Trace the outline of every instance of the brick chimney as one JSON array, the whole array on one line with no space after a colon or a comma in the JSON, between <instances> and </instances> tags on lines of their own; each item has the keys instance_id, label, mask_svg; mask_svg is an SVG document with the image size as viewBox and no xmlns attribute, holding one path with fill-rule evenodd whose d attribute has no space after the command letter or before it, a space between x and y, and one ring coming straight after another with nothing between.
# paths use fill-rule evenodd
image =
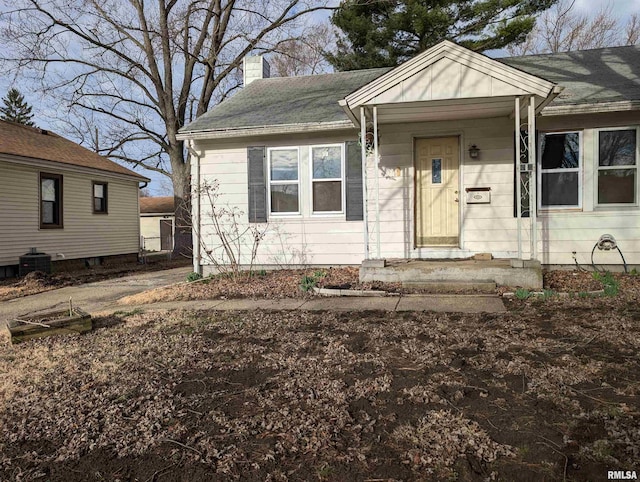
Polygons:
<instances>
[{"instance_id":1,"label":"brick chimney","mask_svg":"<svg viewBox=\"0 0 640 482\"><path fill-rule=\"evenodd\" d=\"M243 81L245 87L255 80L266 78L270 78L270 66L263 56L259 55L255 56L248 56L243 59Z\"/></svg>"}]
</instances>

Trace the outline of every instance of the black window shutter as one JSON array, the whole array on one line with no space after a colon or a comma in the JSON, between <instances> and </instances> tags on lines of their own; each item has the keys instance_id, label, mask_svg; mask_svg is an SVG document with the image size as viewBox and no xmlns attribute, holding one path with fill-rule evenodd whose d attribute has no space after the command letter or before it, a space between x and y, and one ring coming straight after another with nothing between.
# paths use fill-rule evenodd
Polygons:
<instances>
[{"instance_id":1,"label":"black window shutter","mask_svg":"<svg viewBox=\"0 0 640 482\"><path fill-rule=\"evenodd\" d=\"M248 219L249 223L256 223L267 222L267 201L266 197L267 193L265 169L266 157L266 149L263 145L259 147L247 147L248 177Z\"/></svg>"},{"instance_id":2,"label":"black window shutter","mask_svg":"<svg viewBox=\"0 0 640 482\"><path fill-rule=\"evenodd\" d=\"M357 141L347 141L346 146L346 221L359 221L363 220L363 181L362 164L361 147Z\"/></svg>"}]
</instances>

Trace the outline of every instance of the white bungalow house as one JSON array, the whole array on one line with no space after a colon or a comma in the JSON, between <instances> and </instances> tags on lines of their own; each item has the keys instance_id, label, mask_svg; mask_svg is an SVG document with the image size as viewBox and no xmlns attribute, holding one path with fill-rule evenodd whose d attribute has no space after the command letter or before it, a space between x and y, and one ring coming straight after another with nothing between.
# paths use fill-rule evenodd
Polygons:
<instances>
[{"instance_id":1,"label":"white bungalow house","mask_svg":"<svg viewBox=\"0 0 640 482\"><path fill-rule=\"evenodd\" d=\"M21 258L33 248L51 257L46 265L54 270L72 269L104 263L137 262L140 231L138 208L139 185L150 180L53 132L10 122L0 120L0 278L14 276L25 269Z\"/></svg>"},{"instance_id":2,"label":"white bungalow house","mask_svg":"<svg viewBox=\"0 0 640 482\"><path fill-rule=\"evenodd\" d=\"M216 179L220 186L218 203L244 211L244 227L263 226L266 231L253 263L269 266L318 265L357 265L369 259L453 259L489 252L495 259L536 260L546 266L589 265L594 247L603 233L614 237L628 265L640 265L639 145L640 107L640 46L635 46L513 58L492 59L445 40L398 67L289 78L264 78L269 71L262 57L246 58L244 89L182 129L179 138L186 140L193 156L192 185ZM218 243L203 196L194 195L193 206L195 225L194 270L207 272L212 267L202 250L215 255ZM595 250L596 264L623 267L619 250Z\"/></svg>"}]
</instances>

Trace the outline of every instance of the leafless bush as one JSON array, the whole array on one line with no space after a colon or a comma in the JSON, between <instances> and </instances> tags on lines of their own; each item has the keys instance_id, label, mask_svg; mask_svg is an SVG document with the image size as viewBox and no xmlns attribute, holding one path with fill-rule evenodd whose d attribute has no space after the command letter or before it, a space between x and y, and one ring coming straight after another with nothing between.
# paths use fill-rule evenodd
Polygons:
<instances>
[{"instance_id":1,"label":"leafless bush","mask_svg":"<svg viewBox=\"0 0 640 482\"><path fill-rule=\"evenodd\" d=\"M248 268L248 274L252 271L258 253L258 249L268 230L268 223L248 224L243 221L246 213L236 206L224 205L220 202L219 180L205 181L194 192L203 200L205 205L199 223L194 223L193 229L195 234L194 243L200 243L200 252L219 273L228 275L235 278L241 275L244 267ZM214 229L209 237L205 232L204 226L210 226Z\"/></svg>"}]
</instances>

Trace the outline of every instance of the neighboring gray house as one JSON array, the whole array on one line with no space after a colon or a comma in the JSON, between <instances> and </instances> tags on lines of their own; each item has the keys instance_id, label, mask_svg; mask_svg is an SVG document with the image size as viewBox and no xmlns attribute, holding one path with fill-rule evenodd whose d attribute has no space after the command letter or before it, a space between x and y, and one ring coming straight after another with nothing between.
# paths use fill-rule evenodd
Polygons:
<instances>
[{"instance_id":1,"label":"neighboring gray house","mask_svg":"<svg viewBox=\"0 0 640 482\"><path fill-rule=\"evenodd\" d=\"M491 60L446 40L394 69L376 69L292 78L245 79L244 89L182 129L178 137L187 141L193 155L192 185L215 179L221 184L219 203L245 211L244 226L269 225L254 261L261 265L356 265L371 258L434 259L463 258L486 252L497 258L534 259L545 265L589 264L592 249L602 234L614 235L629 264L640 265L639 143L640 109L640 46L635 46ZM194 195L193 206L195 243L194 269L208 271L212 266L202 249L215 254L219 243L211 226L203 196ZM620 265L618 251L597 251L597 264ZM268 68L245 69L262 75ZM264 65L263 59L253 57L248 62Z\"/></svg>"},{"instance_id":2,"label":"neighboring gray house","mask_svg":"<svg viewBox=\"0 0 640 482\"><path fill-rule=\"evenodd\" d=\"M80 267L107 259L136 261L139 248L138 185L148 179L70 141L52 132L0 120L0 252L0 278L16 274L19 258L33 248L51 255L54 263Z\"/></svg>"}]
</instances>

